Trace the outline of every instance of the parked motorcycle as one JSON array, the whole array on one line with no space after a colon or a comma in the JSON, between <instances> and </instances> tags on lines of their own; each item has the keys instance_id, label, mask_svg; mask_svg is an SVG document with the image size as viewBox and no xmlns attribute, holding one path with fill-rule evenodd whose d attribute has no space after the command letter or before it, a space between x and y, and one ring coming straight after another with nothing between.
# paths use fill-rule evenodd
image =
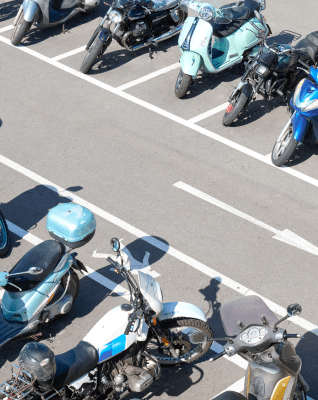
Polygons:
<instances>
[{"instance_id":1,"label":"parked motorcycle","mask_svg":"<svg viewBox=\"0 0 318 400\"><path fill-rule=\"evenodd\" d=\"M101 319L75 348L56 356L48 347L41 343L29 343L24 346L19 355L19 363L10 380L0 385L0 393L8 398L22 400L31 395L33 400L48 400L57 394L65 399L75 398L79 400L91 397L95 399L101 398L107 400L122 399L131 392L142 392L161 376L161 363L169 365L192 362L203 356L210 348L213 338L212 330L206 323L205 315L201 309L191 304L181 302L163 303L160 285L148 274L138 271L138 285L130 271L130 260L126 253L121 251L119 239L113 238L111 242L115 254L106 259L114 266L113 270L121 275L127 283L130 291L130 304L126 303L113 309L106 314Z\"/></svg>"},{"instance_id":2,"label":"parked motorcycle","mask_svg":"<svg viewBox=\"0 0 318 400\"><path fill-rule=\"evenodd\" d=\"M312 62L304 44L304 40L300 40L294 47L289 45L273 43L270 47L265 41L266 37L262 37L263 42L256 57L251 56L246 64L246 71L237 87L232 93L229 99L229 104L225 112L223 119L223 125L230 126L243 110L246 109L250 102L255 99L257 94L262 95L265 101L270 101L279 96L283 97L287 102L286 97L288 92L292 91L305 74L299 67L305 67Z\"/></svg>"},{"instance_id":3,"label":"parked motorcycle","mask_svg":"<svg viewBox=\"0 0 318 400\"><path fill-rule=\"evenodd\" d=\"M79 278L74 270L86 271L86 267L71 254L73 250L86 244L94 235L96 227L96 220L90 210L75 204L60 204L49 211L47 218L47 228L53 240L47 240L29 250L15 266L8 272L0 272L0 286L5 289L0 309L0 347L12 339L19 337L29 337L37 331L40 324L48 322L58 316L69 312L79 293Z\"/></svg>"},{"instance_id":4,"label":"parked motorcycle","mask_svg":"<svg viewBox=\"0 0 318 400\"><path fill-rule=\"evenodd\" d=\"M312 66L303 70L308 74L308 78L300 81L295 90L290 102L292 116L291 117L280 134L273 148L271 157L273 165L281 166L289 160L299 143L307 144L317 142L318 138L317 115L318 117L318 69ZM307 37L309 44L307 47L307 51L310 55L314 64L318 49L318 33L312 33Z\"/></svg>"},{"instance_id":5,"label":"parked motorcycle","mask_svg":"<svg viewBox=\"0 0 318 400\"><path fill-rule=\"evenodd\" d=\"M244 400L253 398L257 400L270 399L291 399L306 400L306 393L309 387L300 373L302 362L288 338L301 338L301 334L288 334L285 329L276 327L283 321L292 316L300 314L302 307L298 304L293 304L287 307L287 315L278 321L276 317L259 296L247 296L230 302L221 307L220 313L225 333L230 337L215 340L226 340L227 342L224 346L224 351L210 361L213 361L225 355L231 357L237 354L248 362L248 367L246 372L245 381L244 395L231 391L224 392L213 399L216 400Z\"/></svg>"},{"instance_id":6,"label":"parked motorcycle","mask_svg":"<svg viewBox=\"0 0 318 400\"><path fill-rule=\"evenodd\" d=\"M5 256L9 251L10 249L10 239L9 232L6 221L0 209L0 258Z\"/></svg>"},{"instance_id":7,"label":"parked motorcycle","mask_svg":"<svg viewBox=\"0 0 318 400\"><path fill-rule=\"evenodd\" d=\"M202 3L191 0L182 0L182 9L186 9L190 8L198 12L199 17L188 17L185 22L179 37L178 43L182 54L180 61L181 68L175 86L175 95L180 99L184 97L188 90L189 86L195 78L199 70L212 74L217 73L233 66L246 59L248 55L257 53L256 47L259 43L261 39L254 33L256 28L256 33L261 29L266 36L270 31L266 24L264 24L259 11L266 9L266 0L247 0L234 3L217 8L208 3Z\"/></svg>"},{"instance_id":8,"label":"parked motorcycle","mask_svg":"<svg viewBox=\"0 0 318 400\"><path fill-rule=\"evenodd\" d=\"M96 9L100 2L100 0L24 0L13 23L14 27L11 38L11 43L16 46L20 44L22 40L30 29L33 23L38 28L52 27L63 23L80 12L83 13L89 13Z\"/></svg>"},{"instance_id":9,"label":"parked motorcycle","mask_svg":"<svg viewBox=\"0 0 318 400\"><path fill-rule=\"evenodd\" d=\"M184 21L187 17L187 13L181 10L179 0L156 0L152 1L138 0L115 0L104 17L86 46L87 54L84 59L80 68L80 72L87 73L93 65L96 58L102 56L114 38L118 43L128 51L132 52L148 46L151 56L151 46L158 46L159 42L170 38L180 32ZM113 22L115 25L112 32L110 28Z\"/></svg>"}]
</instances>

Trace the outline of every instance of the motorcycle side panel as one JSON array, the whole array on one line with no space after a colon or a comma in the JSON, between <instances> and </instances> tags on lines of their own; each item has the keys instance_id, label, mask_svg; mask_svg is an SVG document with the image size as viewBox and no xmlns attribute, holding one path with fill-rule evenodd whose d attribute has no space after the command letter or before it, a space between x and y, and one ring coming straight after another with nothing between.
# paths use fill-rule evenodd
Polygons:
<instances>
[{"instance_id":1,"label":"motorcycle side panel","mask_svg":"<svg viewBox=\"0 0 318 400\"><path fill-rule=\"evenodd\" d=\"M190 51L184 51L180 59L180 65L183 72L193 77L195 77L197 74L199 70L202 65L202 59L200 55L194 52Z\"/></svg>"},{"instance_id":2,"label":"motorcycle side panel","mask_svg":"<svg viewBox=\"0 0 318 400\"><path fill-rule=\"evenodd\" d=\"M112 357L130 347L137 339L137 332L131 332L126 336L124 332L128 323L128 318L130 313L121 309L121 305L110 311L102 317L86 336L83 340L91 344L98 350L99 358L99 363L111 358ZM137 330L138 326L137 327L132 330Z\"/></svg>"},{"instance_id":3,"label":"motorcycle side panel","mask_svg":"<svg viewBox=\"0 0 318 400\"><path fill-rule=\"evenodd\" d=\"M35 2L31 0L24 0L23 5L22 3L23 8L24 18L27 22L31 22L33 21L36 14L39 10L39 5Z\"/></svg>"},{"instance_id":4,"label":"motorcycle side panel","mask_svg":"<svg viewBox=\"0 0 318 400\"><path fill-rule=\"evenodd\" d=\"M25 322L30 320L36 313L41 311L47 304L52 294L62 278L71 267L73 258L70 254L67 261L61 270L48 276L40 285L35 288L37 289L23 292L5 292L3 296L1 305L4 318L9 321Z\"/></svg>"},{"instance_id":5,"label":"motorcycle side panel","mask_svg":"<svg viewBox=\"0 0 318 400\"><path fill-rule=\"evenodd\" d=\"M168 319L178 318L183 317L198 319L206 322L206 317L204 312L198 307L192 304L183 302L169 302L163 304L163 308L161 313L158 319L161 321Z\"/></svg>"},{"instance_id":6,"label":"motorcycle side panel","mask_svg":"<svg viewBox=\"0 0 318 400\"><path fill-rule=\"evenodd\" d=\"M179 47L181 50L182 52L181 46L186 38L186 37L188 34L195 19L194 17L187 17L184 23L178 39L178 43Z\"/></svg>"},{"instance_id":7,"label":"motorcycle side panel","mask_svg":"<svg viewBox=\"0 0 318 400\"><path fill-rule=\"evenodd\" d=\"M295 112L292 117L291 120L292 121L294 138L296 141L300 142L303 140L306 133L310 125L310 120L308 120L305 116L298 112Z\"/></svg>"}]
</instances>

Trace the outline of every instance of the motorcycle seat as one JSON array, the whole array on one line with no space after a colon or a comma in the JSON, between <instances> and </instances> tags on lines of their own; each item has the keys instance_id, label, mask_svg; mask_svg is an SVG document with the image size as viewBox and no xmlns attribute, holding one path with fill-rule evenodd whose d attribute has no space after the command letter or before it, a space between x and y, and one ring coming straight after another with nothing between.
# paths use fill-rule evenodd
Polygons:
<instances>
[{"instance_id":1,"label":"motorcycle seat","mask_svg":"<svg viewBox=\"0 0 318 400\"><path fill-rule=\"evenodd\" d=\"M220 38L226 37L230 35L236 31L240 28L247 22L254 17L254 11L260 11L260 3L254 0L247 0L241 5L237 6L235 2L228 5L223 6L219 9L228 9L231 13L233 15L233 19L231 23L227 24L219 24L215 23L213 19L210 20L213 28L213 35Z\"/></svg>"},{"instance_id":2,"label":"motorcycle seat","mask_svg":"<svg viewBox=\"0 0 318 400\"><path fill-rule=\"evenodd\" d=\"M74 348L62 354L55 356L56 366L56 372L53 384L53 386L57 391L66 385L71 383L84 375L97 366L99 359L98 352L96 348L87 342L81 340L78 345Z\"/></svg>"},{"instance_id":3,"label":"motorcycle seat","mask_svg":"<svg viewBox=\"0 0 318 400\"><path fill-rule=\"evenodd\" d=\"M20 287L24 291L32 290L42 282L55 268L64 252L64 246L62 243L52 240L47 240L34 247L26 253L10 271L9 274L20 273L26 273L25 275L18 275L18 276L9 278L8 281ZM32 275L27 273L29 269L31 267L37 267L43 270L42 274ZM17 292L18 290L12 286L7 284L4 289L10 292Z\"/></svg>"},{"instance_id":4,"label":"motorcycle seat","mask_svg":"<svg viewBox=\"0 0 318 400\"><path fill-rule=\"evenodd\" d=\"M316 32L312 32L303 39L298 42L295 47L297 49L304 49L305 51L308 55L308 57L302 56L301 55L301 60L304 61L308 59L309 57L314 58L318 50L318 31L314 31Z\"/></svg>"},{"instance_id":5,"label":"motorcycle seat","mask_svg":"<svg viewBox=\"0 0 318 400\"><path fill-rule=\"evenodd\" d=\"M213 400L246 400L246 398L241 394L236 392L230 391L226 391L215 397Z\"/></svg>"}]
</instances>

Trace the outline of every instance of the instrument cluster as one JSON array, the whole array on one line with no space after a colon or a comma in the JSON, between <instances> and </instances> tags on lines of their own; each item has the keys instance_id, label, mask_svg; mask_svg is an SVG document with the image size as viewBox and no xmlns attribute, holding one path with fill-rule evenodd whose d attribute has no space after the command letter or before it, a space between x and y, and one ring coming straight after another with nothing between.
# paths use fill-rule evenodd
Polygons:
<instances>
[{"instance_id":1,"label":"instrument cluster","mask_svg":"<svg viewBox=\"0 0 318 400\"><path fill-rule=\"evenodd\" d=\"M256 344L262 341L266 335L267 335L268 331L266 328L257 326L252 326L247 330L243 332L240 336L240 340L246 343L251 345Z\"/></svg>"}]
</instances>

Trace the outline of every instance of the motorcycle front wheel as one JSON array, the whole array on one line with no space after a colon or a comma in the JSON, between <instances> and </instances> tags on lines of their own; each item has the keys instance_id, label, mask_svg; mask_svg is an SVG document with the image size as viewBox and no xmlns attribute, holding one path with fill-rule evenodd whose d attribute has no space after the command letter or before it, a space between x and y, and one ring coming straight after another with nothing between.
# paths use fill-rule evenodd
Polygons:
<instances>
[{"instance_id":1,"label":"motorcycle front wheel","mask_svg":"<svg viewBox=\"0 0 318 400\"><path fill-rule=\"evenodd\" d=\"M0 257L4 257L9 251L10 249L10 240L9 233L6 221L3 215L0 210Z\"/></svg>"},{"instance_id":2,"label":"motorcycle front wheel","mask_svg":"<svg viewBox=\"0 0 318 400\"><path fill-rule=\"evenodd\" d=\"M183 72L181 68L176 82L175 89L175 94L179 99L183 98L188 90L190 84L192 80L192 77L189 75Z\"/></svg>"},{"instance_id":3,"label":"motorcycle front wheel","mask_svg":"<svg viewBox=\"0 0 318 400\"><path fill-rule=\"evenodd\" d=\"M271 158L272 162L275 166L279 167L286 163L290 158L294 152L299 142L294 139L292 122L291 121L287 128L282 131L277 140L273 148Z\"/></svg>"},{"instance_id":4,"label":"motorcycle front wheel","mask_svg":"<svg viewBox=\"0 0 318 400\"><path fill-rule=\"evenodd\" d=\"M224 112L223 120L222 122L224 126L230 126L239 115L244 108L247 104L249 97L247 93L252 85L248 84L244 86L243 87L243 88L237 92L226 109L225 114Z\"/></svg>"},{"instance_id":5,"label":"motorcycle front wheel","mask_svg":"<svg viewBox=\"0 0 318 400\"><path fill-rule=\"evenodd\" d=\"M161 321L161 325L167 336L168 340L171 342L178 353L178 358L174 358L167 347L154 335L147 340L146 347L146 351L151 355L155 356L161 365L173 365L185 363L190 363L200 358L208 351L212 344L213 333L208 324L201 320L186 318L178 318Z\"/></svg>"},{"instance_id":6,"label":"motorcycle front wheel","mask_svg":"<svg viewBox=\"0 0 318 400\"><path fill-rule=\"evenodd\" d=\"M84 73L84 74L88 72L90 70L94 63L96 58L100 55L104 53L108 46L107 44L106 44L97 36L94 41L92 45L89 49L87 54L84 59L80 68L80 71Z\"/></svg>"},{"instance_id":7,"label":"motorcycle front wheel","mask_svg":"<svg viewBox=\"0 0 318 400\"><path fill-rule=\"evenodd\" d=\"M11 39L11 43L15 46L19 45L31 27L33 22L29 22L24 20L24 15L23 11L22 11L20 16L12 33Z\"/></svg>"}]
</instances>

